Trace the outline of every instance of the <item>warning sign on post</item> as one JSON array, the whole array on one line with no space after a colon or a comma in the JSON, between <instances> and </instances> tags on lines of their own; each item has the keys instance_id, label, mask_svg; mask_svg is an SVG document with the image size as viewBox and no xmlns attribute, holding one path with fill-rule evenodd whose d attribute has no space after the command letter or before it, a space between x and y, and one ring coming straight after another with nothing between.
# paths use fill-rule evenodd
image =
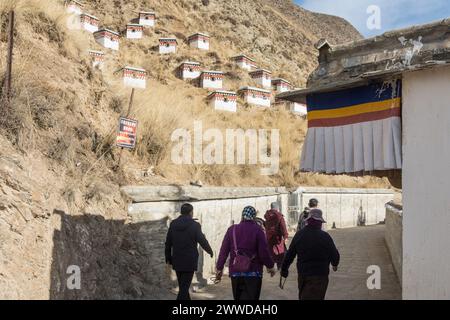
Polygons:
<instances>
[{"instance_id":1,"label":"warning sign on post","mask_svg":"<svg viewBox=\"0 0 450 320\"><path fill-rule=\"evenodd\" d=\"M117 146L120 147L130 149L134 149L136 145L136 141L137 131L138 122L135 120L125 118L121 117L119 123L119 129L116 142Z\"/></svg>"}]
</instances>

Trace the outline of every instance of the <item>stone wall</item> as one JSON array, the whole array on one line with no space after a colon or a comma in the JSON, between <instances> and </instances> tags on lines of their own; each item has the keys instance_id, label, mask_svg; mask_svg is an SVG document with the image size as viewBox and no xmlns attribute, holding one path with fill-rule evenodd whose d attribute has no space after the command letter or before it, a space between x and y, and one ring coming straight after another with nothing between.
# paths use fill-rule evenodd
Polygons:
<instances>
[{"instance_id":1,"label":"stone wall","mask_svg":"<svg viewBox=\"0 0 450 320\"><path fill-rule=\"evenodd\" d=\"M403 251L402 234L403 230L402 221L403 210L401 205L391 202L386 205L386 220L385 239L387 247L390 253L393 266L399 280L400 284L402 284L402 269Z\"/></svg>"}]
</instances>

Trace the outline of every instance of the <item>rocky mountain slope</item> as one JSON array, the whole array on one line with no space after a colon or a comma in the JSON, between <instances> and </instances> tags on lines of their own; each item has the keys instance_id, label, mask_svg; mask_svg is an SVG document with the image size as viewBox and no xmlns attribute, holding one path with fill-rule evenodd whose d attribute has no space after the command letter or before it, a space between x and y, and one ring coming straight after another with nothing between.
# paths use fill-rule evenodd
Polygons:
<instances>
[{"instance_id":1,"label":"rocky mountain slope","mask_svg":"<svg viewBox=\"0 0 450 320\"><path fill-rule=\"evenodd\" d=\"M5 65L7 12L14 7L16 12L16 20L12 103L8 109L3 103L0 124L0 292L0 298L126 298L159 297L153 286L162 285L150 269L162 259L162 253L139 244L139 227L156 228L160 226L129 226L126 213L126 203L119 191L120 185L137 183L154 184L184 184L196 179L212 185L274 185L387 186L386 180L345 176L331 177L297 172L300 150L306 128L305 121L284 110L258 110L242 104L237 114L216 113L206 104L205 97L208 92L176 78L174 70L184 60L199 60L205 69L218 69L226 72L225 86L232 91L252 81L247 74L233 66L229 57L241 53L252 55L261 67L272 70L274 75L289 79L297 87L304 86L307 76L315 67L317 58L313 44L323 36L335 44L360 38L359 34L351 25L339 18L312 13L298 7L288 0L221 1L215 0L85 0L85 10L101 19L102 25L114 30L123 30L125 24L136 16L135 10L156 10L158 17L156 28L145 31L145 39L138 41L122 40L119 53L107 52L106 69L102 72L92 68L88 55L88 49L102 50L88 32L71 29L61 0L5 0L0 3L0 74L4 75ZM280 174L269 177L260 176L257 166L207 166L201 165L179 166L170 162L170 134L177 128L191 129L194 120L201 120L205 128L280 128L281 152ZM137 150L131 152L123 151L119 165L120 150L113 146L118 117L127 110L130 89L123 88L120 77L114 72L126 65L142 67L149 71L148 89L136 93L134 106L131 115L140 121ZM78 291L66 291L66 268L70 256L83 268L83 288ZM209 32L212 38L211 51L199 52L188 47L183 41L190 33ZM181 44L176 55L162 57L156 52L157 38L175 35ZM153 255L152 265L148 260L149 253Z\"/></svg>"}]
</instances>

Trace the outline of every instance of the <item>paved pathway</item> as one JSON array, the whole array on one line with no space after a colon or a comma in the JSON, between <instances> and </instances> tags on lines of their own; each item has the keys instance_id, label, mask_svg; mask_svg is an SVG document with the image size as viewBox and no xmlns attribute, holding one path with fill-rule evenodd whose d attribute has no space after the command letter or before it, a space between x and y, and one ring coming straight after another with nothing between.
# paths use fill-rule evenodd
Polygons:
<instances>
[{"instance_id":1,"label":"paved pathway","mask_svg":"<svg viewBox=\"0 0 450 320\"><path fill-rule=\"evenodd\" d=\"M384 299L388 300L401 299L401 290L390 259L384 240L384 226L371 226L357 228L334 230L329 231L341 253L341 262L338 272L330 272L330 283L327 293L326 300L347 300L352 299L365 300ZM287 281L284 290L278 289L279 279L279 274L272 278L266 274L264 279L261 300L296 300L298 296L296 267L294 262L290 270L290 276ZM193 299L204 299L227 300L232 299L230 280L225 277L219 285L212 285L192 295ZM381 270L381 290L369 290L366 283L369 276L366 272L369 265L378 265Z\"/></svg>"}]
</instances>

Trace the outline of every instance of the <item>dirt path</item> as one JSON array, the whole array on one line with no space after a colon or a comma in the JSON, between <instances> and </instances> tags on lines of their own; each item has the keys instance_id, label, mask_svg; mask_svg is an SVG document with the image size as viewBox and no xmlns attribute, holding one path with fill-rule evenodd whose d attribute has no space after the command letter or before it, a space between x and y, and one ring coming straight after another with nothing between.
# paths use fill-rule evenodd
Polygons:
<instances>
[{"instance_id":1,"label":"dirt path","mask_svg":"<svg viewBox=\"0 0 450 320\"><path fill-rule=\"evenodd\" d=\"M372 226L366 227L336 230L330 231L341 254L341 262L338 272L330 274L330 283L327 294L326 299L331 300L345 300L356 299L361 300L384 299L388 300L395 299L401 299L401 290L390 259L384 240L384 226ZM298 296L296 267L294 262L290 270L290 276L286 282L284 290L279 289L279 274L272 278L265 274L261 299L266 300L296 300ZM232 300L230 279L225 278L220 284L209 286L203 291L191 294L194 299ZM369 265L378 265L381 270L381 290L369 290L366 283L369 276L366 272Z\"/></svg>"}]
</instances>

